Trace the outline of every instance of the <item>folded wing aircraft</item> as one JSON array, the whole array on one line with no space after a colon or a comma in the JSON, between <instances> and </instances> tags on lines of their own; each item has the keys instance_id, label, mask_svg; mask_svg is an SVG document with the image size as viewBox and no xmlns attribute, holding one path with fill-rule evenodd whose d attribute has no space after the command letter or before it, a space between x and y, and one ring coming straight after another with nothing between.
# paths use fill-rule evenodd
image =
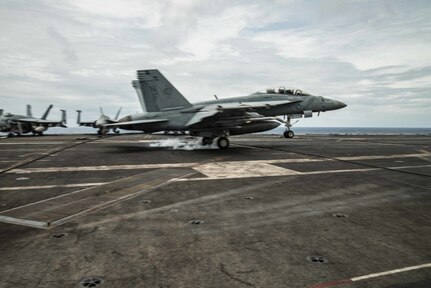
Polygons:
<instances>
[{"instance_id":1,"label":"folded wing aircraft","mask_svg":"<svg viewBox=\"0 0 431 288\"><path fill-rule=\"evenodd\" d=\"M57 121L47 120L48 115L53 106L54 105L50 105L40 119L32 116L31 107L30 105L27 105L27 115L22 115L7 113L0 113L0 132L8 132L9 136L25 134L26 133L31 133L41 135L50 127L66 127L66 111L61 109L62 115L61 120Z\"/></svg>"},{"instance_id":2,"label":"folded wing aircraft","mask_svg":"<svg viewBox=\"0 0 431 288\"><path fill-rule=\"evenodd\" d=\"M105 125L112 124L119 122L117 120L119 116L122 109L121 106L119 109L114 119L112 119L104 113L102 107L100 107L100 114L99 118L93 121L81 121L81 110L76 110L78 114L77 115L77 124L79 124L79 126L83 126L96 128L98 129L97 133L99 134L97 135L103 135L109 132L109 128ZM119 131L116 127L113 127L113 131L118 135Z\"/></svg>"}]
</instances>

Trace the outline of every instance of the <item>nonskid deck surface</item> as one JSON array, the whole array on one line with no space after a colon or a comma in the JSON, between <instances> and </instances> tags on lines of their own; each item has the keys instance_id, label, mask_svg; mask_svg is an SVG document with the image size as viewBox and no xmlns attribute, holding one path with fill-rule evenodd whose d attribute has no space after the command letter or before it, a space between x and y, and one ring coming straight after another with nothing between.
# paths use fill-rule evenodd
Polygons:
<instances>
[{"instance_id":1,"label":"nonskid deck surface","mask_svg":"<svg viewBox=\"0 0 431 288\"><path fill-rule=\"evenodd\" d=\"M431 279L431 136L379 136L307 135L288 140L275 136L253 136L231 137L231 148L222 151L212 147L203 147L193 139L166 136L124 135L101 138L91 135L58 135L50 136L0 139L0 220L8 223L0 223L0 287L86 287L79 284L93 282L99 287L398 287L430 287ZM83 278L97 275L99 280Z\"/></svg>"}]
</instances>

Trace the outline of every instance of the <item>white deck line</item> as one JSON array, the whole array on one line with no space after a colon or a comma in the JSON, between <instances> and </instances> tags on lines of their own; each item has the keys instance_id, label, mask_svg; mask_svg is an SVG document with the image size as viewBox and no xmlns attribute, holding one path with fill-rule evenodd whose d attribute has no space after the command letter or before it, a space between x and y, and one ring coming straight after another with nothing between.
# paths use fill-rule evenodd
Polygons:
<instances>
[{"instance_id":1,"label":"white deck line","mask_svg":"<svg viewBox=\"0 0 431 288\"><path fill-rule=\"evenodd\" d=\"M70 142L38 142L34 141L36 142L4 142L0 143L0 145L55 145L68 143Z\"/></svg>"},{"instance_id":2,"label":"white deck line","mask_svg":"<svg viewBox=\"0 0 431 288\"><path fill-rule=\"evenodd\" d=\"M12 224L16 224L26 226L42 229L47 229L49 228L46 222L35 221L31 220L21 219L12 217L4 216L0 215L0 221L3 222Z\"/></svg>"},{"instance_id":3,"label":"white deck line","mask_svg":"<svg viewBox=\"0 0 431 288\"><path fill-rule=\"evenodd\" d=\"M158 164L142 165L125 165L128 167L116 167L102 166L95 170L95 167L68 167L78 169L68 169L61 172L88 171L101 171L123 169L168 168L178 167L181 168L191 168L209 177L191 178L184 178L176 180L182 182L207 180L230 179L279 176L306 175L313 175L324 174L341 173L362 172L375 171L387 169L404 169L427 168L431 167L431 164L426 165L406 166L402 166L375 168L341 169L337 170L327 170L303 172L271 165L279 162L286 163L284 160L275 160L271 161L243 161L236 162L239 166L231 164L235 162L214 162L222 164L214 165L208 165L212 169L204 169L197 167L193 167L195 163L186 163L175 166L158 166ZM97 183L84 183L57 185L23 186L9 187L0 187L0 191L19 190L48 189L60 187L62 188L77 187L87 187L107 184L108 182L99 182ZM53 171L49 170L41 171L35 171L15 172L18 174L27 174L37 172L59 172L58 167ZM235 168L235 171L230 171L229 167ZM309 162L320 161L321 160L313 160ZM89 170L80 170L80 168L84 168ZM35 170L40 168L31 168ZM304 160L302 159L294 159L297 160ZM299 161L291 161L294 162L301 162ZM242 166L244 169L240 169ZM250 169L252 167L255 169Z\"/></svg>"},{"instance_id":4,"label":"white deck line","mask_svg":"<svg viewBox=\"0 0 431 288\"><path fill-rule=\"evenodd\" d=\"M28 173L73 172L82 171L98 171L121 170L144 169L171 168L184 168L191 167L200 163L164 163L162 164L147 164L125 165L111 165L89 166L67 167L50 167L14 169L6 172L7 173L25 174ZM237 163L242 162L246 164L254 164L265 163L267 164L284 163L313 162L331 161L342 160L364 160L387 159L413 157L428 157L431 155L423 153L421 154L408 154L386 155L358 156L340 157L332 159L316 158L292 159L283 159L261 160L239 161L228 161L231 163ZM407 167L413 168L409 166L405 166L403 167L387 167L390 168L399 169Z\"/></svg>"},{"instance_id":5,"label":"white deck line","mask_svg":"<svg viewBox=\"0 0 431 288\"><path fill-rule=\"evenodd\" d=\"M201 164L198 162L191 162L187 163L177 163L155 164L147 164L125 165L112 165L90 166L66 167L53 167L13 169L5 173L10 173L23 174L32 173L67 172L90 171L98 171L121 170L146 169L169 168L187 168L195 166ZM264 163L268 164L277 163L287 163L310 162L320 162L325 160L319 159L275 159L273 160L262 160L240 161L218 162L216 163L236 163L257 164Z\"/></svg>"},{"instance_id":6,"label":"white deck line","mask_svg":"<svg viewBox=\"0 0 431 288\"><path fill-rule=\"evenodd\" d=\"M192 178L188 178L178 179L177 181L181 182L196 181L210 180L231 179L245 178L266 177L292 176L305 175L310 175L327 174L340 173L363 172L383 170L387 168L364 168L362 169L350 169L334 170L318 171L302 172L285 169L289 171L284 173L269 175L244 175L246 174L239 175L235 174L223 177L212 176L206 177ZM431 165L421 165L419 166L411 166L391 167L387 167L390 169L411 169L416 168L431 167ZM288 173L292 171L295 173Z\"/></svg>"},{"instance_id":7,"label":"white deck line","mask_svg":"<svg viewBox=\"0 0 431 288\"><path fill-rule=\"evenodd\" d=\"M49 185L31 186L27 186L7 187L0 187L0 191L15 190L25 190L40 189L44 189L59 188L57 187L64 188L83 187L88 187L97 186L109 183L110 182L99 182L95 183L81 183L73 184L53 185Z\"/></svg>"},{"instance_id":8,"label":"white deck line","mask_svg":"<svg viewBox=\"0 0 431 288\"><path fill-rule=\"evenodd\" d=\"M351 278L350 280L355 282L372 278L395 274L409 271L427 268L431 268L431 263L428 263L420 265L407 267L404 268L391 270L383 272L370 274L356 277Z\"/></svg>"},{"instance_id":9,"label":"white deck line","mask_svg":"<svg viewBox=\"0 0 431 288\"><path fill-rule=\"evenodd\" d=\"M338 160L344 160L348 161L351 160L371 160L397 158L402 158L421 157L431 157L431 153L422 153L418 154L405 154L385 155L379 155L359 156L354 156L336 157L332 157Z\"/></svg>"}]
</instances>

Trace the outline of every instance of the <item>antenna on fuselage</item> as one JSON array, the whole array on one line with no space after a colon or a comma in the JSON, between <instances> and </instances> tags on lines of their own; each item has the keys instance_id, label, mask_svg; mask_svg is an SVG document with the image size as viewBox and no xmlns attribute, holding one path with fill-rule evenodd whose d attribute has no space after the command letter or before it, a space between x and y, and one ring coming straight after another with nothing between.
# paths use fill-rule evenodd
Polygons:
<instances>
[{"instance_id":1,"label":"antenna on fuselage","mask_svg":"<svg viewBox=\"0 0 431 288\"><path fill-rule=\"evenodd\" d=\"M218 100L219 100L219 99L215 93L214 95L215 99Z\"/></svg>"}]
</instances>

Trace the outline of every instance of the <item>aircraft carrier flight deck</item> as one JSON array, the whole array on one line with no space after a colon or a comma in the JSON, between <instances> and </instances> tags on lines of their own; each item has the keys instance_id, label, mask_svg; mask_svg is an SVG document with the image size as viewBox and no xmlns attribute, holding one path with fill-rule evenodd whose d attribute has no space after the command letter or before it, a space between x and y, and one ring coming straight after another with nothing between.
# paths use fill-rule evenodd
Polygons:
<instances>
[{"instance_id":1,"label":"aircraft carrier flight deck","mask_svg":"<svg viewBox=\"0 0 431 288\"><path fill-rule=\"evenodd\" d=\"M352 135L301 135L289 140L273 135L250 135L231 137L230 149L201 147L193 138L158 135L127 134L98 137L94 135L56 135L39 137L27 136L0 139L0 287L311 287L371 287L406 288L431 287L431 136L421 135L378 136Z\"/></svg>"}]
</instances>

